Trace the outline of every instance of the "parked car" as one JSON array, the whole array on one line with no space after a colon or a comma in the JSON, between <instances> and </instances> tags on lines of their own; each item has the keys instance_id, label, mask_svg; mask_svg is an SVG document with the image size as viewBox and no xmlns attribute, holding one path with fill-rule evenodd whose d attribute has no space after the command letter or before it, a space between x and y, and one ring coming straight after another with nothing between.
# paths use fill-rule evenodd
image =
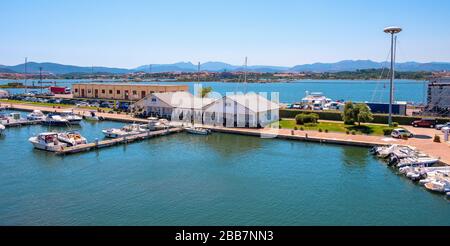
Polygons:
<instances>
[{"instance_id":1,"label":"parked car","mask_svg":"<svg viewBox=\"0 0 450 246\"><path fill-rule=\"evenodd\" d=\"M105 108L113 108L113 104L109 102L103 101L105 102L101 102L100 105L100 107Z\"/></svg>"},{"instance_id":2,"label":"parked car","mask_svg":"<svg viewBox=\"0 0 450 246\"><path fill-rule=\"evenodd\" d=\"M434 128L436 125L436 119L426 118L424 118L420 120L413 121L412 124L415 127L423 127Z\"/></svg>"},{"instance_id":3,"label":"parked car","mask_svg":"<svg viewBox=\"0 0 450 246\"><path fill-rule=\"evenodd\" d=\"M78 107L88 107L91 105L89 103L85 102L80 102L75 105Z\"/></svg>"},{"instance_id":4,"label":"parked car","mask_svg":"<svg viewBox=\"0 0 450 246\"><path fill-rule=\"evenodd\" d=\"M405 135L410 138L411 137L413 137L413 134L407 130L402 128L397 128L392 131L391 136L394 138L403 138L401 137Z\"/></svg>"},{"instance_id":5,"label":"parked car","mask_svg":"<svg viewBox=\"0 0 450 246\"><path fill-rule=\"evenodd\" d=\"M448 122L444 124L440 124L436 125L436 129L439 130L440 130L445 127L450 127L450 122Z\"/></svg>"},{"instance_id":6,"label":"parked car","mask_svg":"<svg viewBox=\"0 0 450 246\"><path fill-rule=\"evenodd\" d=\"M441 130L444 134L446 131L450 131L450 126L445 126L447 127L442 127Z\"/></svg>"}]
</instances>

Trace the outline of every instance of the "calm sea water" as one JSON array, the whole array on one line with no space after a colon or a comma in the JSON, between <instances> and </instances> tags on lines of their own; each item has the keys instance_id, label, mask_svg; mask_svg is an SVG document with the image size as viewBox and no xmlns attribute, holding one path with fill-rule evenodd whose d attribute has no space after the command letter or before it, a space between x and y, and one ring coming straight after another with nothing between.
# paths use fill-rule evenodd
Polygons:
<instances>
[{"instance_id":1,"label":"calm sea water","mask_svg":"<svg viewBox=\"0 0 450 246\"><path fill-rule=\"evenodd\" d=\"M397 175L362 148L269 139L215 133L209 136L196 136L183 133L95 151L62 157L50 153L34 150L27 140L30 136L49 129L42 126L6 129L6 136L0 138L0 225L450 225L450 203L443 196L430 193L401 176ZM88 123L84 122L79 131L91 141L101 137L101 129L122 126L115 122Z\"/></svg>"},{"instance_id":2,"label":"calm sea water","mask_svg":"<svg viewBox=\"0 0 450 246\"><path fill-rule=\"evenodd\" d=\"M213 90L222 94L229 92L241 91L254 92L279 92L280 101L286 103L299 102L305 95L305 91L314 92L323 92L326 96L336 100L370 101L373 102L388 102L389 98L389 82L387 81L329 80L324 81L320 80L303 80L287 83L250 83L246 84L240 83L208 82L201 82L203 86L211 86ZM418 104L426 102L426 82L422 81L401 80L395 82L395 100L400 101L405 101ZM191 92L194 92L194 82L141 82L149 84L189 84ZM72 83L79 82L88 82L90 81L70 80L57 80L57 86L71 86ZM23 92L23 90L11 89L9 90L14 93ZM0 84L4 84L12 81L4 80L0 80ZM27 84L32 84L29 80Z\"/></svg>"}]
</instances>

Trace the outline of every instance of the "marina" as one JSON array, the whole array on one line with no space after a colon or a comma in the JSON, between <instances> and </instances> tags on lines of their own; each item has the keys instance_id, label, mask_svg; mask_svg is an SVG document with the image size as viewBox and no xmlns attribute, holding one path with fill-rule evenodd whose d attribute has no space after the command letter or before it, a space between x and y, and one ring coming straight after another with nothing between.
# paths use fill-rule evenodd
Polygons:
<instances>
[{"instance_id":1,"label":"marina","mask_svg":"<svg viewBox=\"0 0 450 246\"><path fill-rule=\"evenodd\" d=\"M258 225L268 223L279 225L449 225L450 212L447 200L440 195L428 192L424 186L419 186L396 174L380 160L369 154L367 147L332 145L283 139L266 139L238 134L221 133L217 130L207 136L197 136L181 132L139 141L133 144L115 144L106 148L73 155L60 155L33 149L31 145L23 143L31 136L54 129L41 125L33 125L20 128L7 128L7 137L0 137L0 153L22 153L19 160L13 155L2 156L0 218L1 224L26 225L166 225L177 224L196 225L235 224ZM93 122L83 121L77 129L90 142L102 137L101 129L120 128L124 123L108 121ZM362 216L349 216L356 211Z\"/></svg>"}]
</instances>

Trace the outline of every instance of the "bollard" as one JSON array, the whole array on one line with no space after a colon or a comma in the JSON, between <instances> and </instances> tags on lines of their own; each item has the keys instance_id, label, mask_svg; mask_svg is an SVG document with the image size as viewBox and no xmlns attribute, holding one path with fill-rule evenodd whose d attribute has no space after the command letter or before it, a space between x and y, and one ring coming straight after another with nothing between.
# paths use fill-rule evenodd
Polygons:
<instances>
[{"instance_id":1,"label":"bollard","mask_svg":"<svg viewBox=\"0 0 450 246\"><path fill-rule=\"evenodd\" d=\"M308 133L305 133L305 137L307 140L308 136Z\"/></svg>"},{"instance_id":2,"label":"bollard","mask_svg":"<svg viewBox=\"0 0 450 246\"><path fill-rule=\"evenodd\" d=\"M450 128L446 128L444 131L444 141L447 142L449 141L449 136Z\"/></svg>"},{"instance_id":3,"label":"bollard","mask_svg":"<svg viewBox=\"0 0 450 246\"><path fill-rule=\"evenodd\" d=\"M295 135L294 132L294 130L291 130L291 135Z\"/></svg>"}]
</instances>

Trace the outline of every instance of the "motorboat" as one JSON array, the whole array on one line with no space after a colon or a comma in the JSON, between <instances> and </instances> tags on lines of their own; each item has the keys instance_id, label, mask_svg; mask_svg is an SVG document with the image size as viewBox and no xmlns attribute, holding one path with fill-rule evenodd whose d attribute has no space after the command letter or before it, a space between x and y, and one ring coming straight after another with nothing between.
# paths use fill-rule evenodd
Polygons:
<instances>
[{"instance_id":1,"label":"motorboat","mask_svg":"<svg viewBox=\"0 0 450 246\"><path fill-rule=\"evenodd\" d=\"M146 130L153 131L168 129L169 125L166 119L159 119L155 117L151 117L147 118L149 120L148 124L141 125L141 128L148 129Z\"/></svg>"},{"instance_id":2,"label":"motorboat","mask_svg":"<svg viewBox=\"0 0 450 246\"><path fill-rule=\"evenodd\" d=\"M0 125L0 136L3 135L3 134L5 130L5 126L1 124Z\"/></svg>"},{"instance_id":3,"label":"motorboat","mask_svg":"<svg viewBox=\"0 0 450 246\"><path fill-rule=\"evenodd\" d=\"M426 189L430 190L430 191L442 193L450 192L450 185L449 181L445 180L434 180L424 185Z\"/></svg>"},{"instance_id":4,"label":"motorboat","mask_svg":"<svg viewBox=\"0 0 450 246\"><path fill-rule=\"evenodd\" d=\"M60 116L65 119L72 125L79 125L81 123L82 119L83 118L79 116L70 111L65 111L60 113Z\"/></svg>"},{"instance_id":5,"label":"motorboat","mask_svg":"<svg viewBox=\"0 0 450 246\"><path fill-rule=\"evenodd\" d=\"M117 128L112 128L104 130L102 130L103 134L108 138L116 138L128 136L135 135L148 131L149 130L144 129L141 125L137 124L129 124L131 125L127 125L119 129Z\"/></svg>"},{"instance_id":6,"label":"motorboat","mask_svg":"<svg viewBox=\"0 0 450 246\"><path fill-rule=\"evenodd\" d=\"M27 115L27 119L29 120L36 121L41 121L45 120L46 117L44 113L41 112L43 111L38 110L34 110L33 112Z\"/></svg>"},{"instance_id":7,"label":"motorboat","mask_svg":"<svg viewBox=\"0 0 450 246\"><path fill-rule=\"evenodd\" d=\"M80 133L73 131L68 131L70 132L66 132L58 133L57 138L58 136L58 140L62 142L67 144L69 146L74 146L87 143L87 139L83 137Z\"/></svg>"},{"instance_id":8,"label":"motorboat","mask_svg":"<svg viewBox=\"0 0 450 246\"><path fill-rule=\"evenodd\" d=\"M208 129L199 127L188 127L184 129L187 130L185 131L191 134L203 135L207 135L211 133L212 132Z\"/></svg>"},{"instance_id":9,"label":"motorboat","mask_svg":"<svg viewBox=\"0 0 450 246\"><path fill-rule=\"evenodd\" d=\"M27 121L26 120L26 119L21 118L21 114L19 113L14 112L7 115L5 114L1 114L0 117L0 124L6 125L10 125L19 124Z\"/></svg>"},{"instance_id":10,"label":"motorboat","mask_svg":"<svg viewBox=\"0 0 450 246\"><path fill-rule=\"evenodd\" d=\"M428 167L433 165L439 161L440 160L435 158L429 157L420 157L418 158L414 157L410 157L412 158L407 158L399 160L395 165L399 168L407 166L418 167Z\"/></svg>"},{"instance_id":11,"label":"motorboat","mask_svg":"<svg viewBox=\"0 0 450 246\"><path fill-rule=\"evenodd\" d=\"M103 118L98 116L96 113L96 111L91 111L86 115L84 115L84 119L90 121L99 121L103 119Z\"/></svg>"},{"instance_id":12,"label":"motorboat","mask_svg":"<svg viewBox=\"0 0 450 246\"><path fill-rule=\"evenodd\" d=\"M63 150L68 145L65 143L61 142L58 138L58 133L52 132L48 132L44 133L41 133L37 136L29 138L29 142L33 143L34 148L47 151L55 152Z\"/></svg>"},{"instance_id":13,"label":"motorboat","mask_svg":"<svg viewBox=\"0 0 450 246\"><path fill-rule=\"evenodd\" d=\"M69 126L70 124L68 120L64 118L57 114L48 114L42 123L45 125L54 126Z\"/></svg>"}]
</instances>

